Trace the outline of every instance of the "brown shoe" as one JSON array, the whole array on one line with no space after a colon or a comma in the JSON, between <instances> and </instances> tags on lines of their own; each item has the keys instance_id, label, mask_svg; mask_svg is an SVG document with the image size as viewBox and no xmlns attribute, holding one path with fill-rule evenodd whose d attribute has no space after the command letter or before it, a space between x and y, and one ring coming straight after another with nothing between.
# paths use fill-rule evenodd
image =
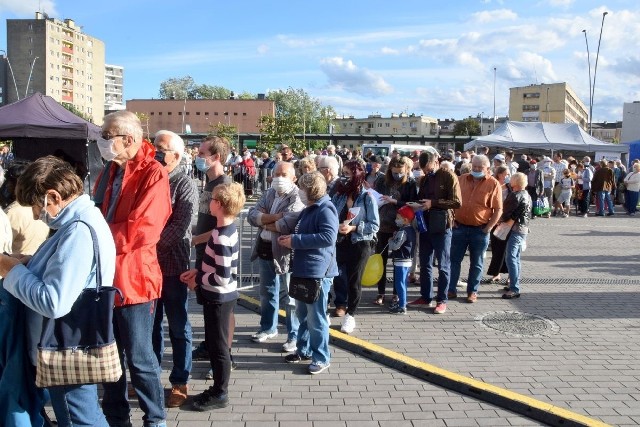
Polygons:
<instances>
[{"instance_id":1,"label":"brown shoe","mask_svg":"<svg viewBox=\"0 0 640 427\"><path fill-rule=\"evenodd\" d=\"M475 303L477 300L477 294L476 292L472 292L468 294L467 299L466 301L469 303Z\"/></svg>"},{"instance_id":2,"label":"brown shoe","mask_svg":"<svg viewBox=\"0 0 640 427\"><path fill-rule=\"evenodd\" d=\"M170 408L180 407L186 401L188 394L188 387L185 383L185 385L176 385L172 386L172 389L170 395L167 400L166 406Z\"/></svg>"},{"instance_id":3,"label":"brown shoe","mask_svg":"<svg viewBox=\"0 0 640 427\"><path fill-rule=\"evenodd\" d=\"M336 317L344 317L346 313L346 307L342 306L337 306L334 311L333 316Z\"/></svg>"}]
</instances>

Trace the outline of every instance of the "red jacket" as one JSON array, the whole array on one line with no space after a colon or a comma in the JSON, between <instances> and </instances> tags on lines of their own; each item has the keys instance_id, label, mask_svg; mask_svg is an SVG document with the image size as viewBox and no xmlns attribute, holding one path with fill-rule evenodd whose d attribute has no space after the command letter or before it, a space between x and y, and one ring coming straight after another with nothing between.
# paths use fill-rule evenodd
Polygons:
<instances>
[{"instance_id":1,"label":"red jacket","mask_svg":"<svg viewBox=\"0 0 640 427\"><path fill-rule=\"evenodd\" d=\"M171 202L168 175L164 167L154 159L155 149L144 140L135 157L126 163L120 195L112 220L109 224L116 245L116 264L114 284L125 296L122 304L116 299L116 305L129 305L148 302L160 297L162 285L162 275L157 258L156 247L165 224L171 213ZM101 207L103 215L107 214L115 174L119 166L113 162L101 172L110 174ZM96 189L100 181L100 176L96 183Z\"/></svg>"}]
</instances>

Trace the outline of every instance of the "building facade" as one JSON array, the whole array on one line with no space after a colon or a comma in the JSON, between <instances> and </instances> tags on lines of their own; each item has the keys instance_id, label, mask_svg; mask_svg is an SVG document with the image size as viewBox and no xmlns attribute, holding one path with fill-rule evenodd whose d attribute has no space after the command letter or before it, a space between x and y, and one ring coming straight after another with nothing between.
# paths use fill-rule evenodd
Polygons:
<instances>
[{"instance_id":1,"label":"building facade","mask_svg":"<svg viewBox=\"0 0 640 427\"><path fill-rule=\"evenodd\" d=\"M103 42L82 32L82 28L78 26L70 18L63 21L47 17L44 13L36 12L36 19L7 19L7 55L10 59L18 91L11 86L7 86L7 99L9 103L16 101L37 92L50 96L59 102L73 105L78 111L91 117L94 123L101 123L104 114L105 88L104 76L105 70L105 47Z\"/></svg>"},{"instance_id":2,"label":"building facade","mask_svg":"<svg viewBox=\"0 0 640 427\"><path fill-rule=\"evenodd\" d=\"M126 109L123 97L124 83L124 69L122 66L106 64L105 69L104 78L105 82L104 87L105 92L104 105L105 114L116 111Z\"/></svg>"},{"instance_id":3,"label":"building facade","mask_svg":"<svg viewBox=\"0 0 640 427\"><path fill-rule=\"evenodd\" d=\"M173 99L164 100L146 99L126 100L126 109L141 116L145 133L152 137L159 130L168 130L181 134L196 133L201 134L210 132L212 128L220 124L234 126L239 133L259 133L258 123L261 116L266 115L275 116L275 102L264 99L249 100L241 99L216 100L204 99L187 99L183 100Z\"/></svg>"},{"instance_id":4,"label":"building facade","mask_svg":"<svg viewBox=\"0 0 640 427\"><path fill-rule=\"evenodd\" d=\"M418 116L414 114L400 113L402 114L393 114L389 117L383 117L380 115L370 115L366 118L359 119L352 116L339 118L335 118L333 122L337 127L335 132L339 133L356 134L398 135L437 135L438 123L436 119L424 116Z\"/></svg>"},{"instance_id":5,"label":"building facade","mask_svg":"<svg viewBox=\"0 0 640 427\"><path fill-rule=\"evenodd\" d=\"M624 103L623 108L623 118L621 134L621 142L624 143L640 140L640 101L635 101L631 103Z\"/></svg>"},{"instance_id":6,"label":"building facade","mask_svg":"<svg viewBox=\"0 0 640 427\"><path fill-rule=\"evenodd\" d=\"M592 123L592 136L602 141L612 143L619 143L621 140L622 122L603 122L599 123Z\"/></svg>"},{"instance_id":7,"label":"building facade","mask_svg":"<svg viewBox=\"0 0 640 427\"><path fill-rule=\"evenodd\" d=\"M513 121L560 123L576 123L586 130L588 126L588 109L567 83L556 83L554 84L534 84L527 86L510 88L509 113L509 119Z\"/></svg>"}]
</instances>

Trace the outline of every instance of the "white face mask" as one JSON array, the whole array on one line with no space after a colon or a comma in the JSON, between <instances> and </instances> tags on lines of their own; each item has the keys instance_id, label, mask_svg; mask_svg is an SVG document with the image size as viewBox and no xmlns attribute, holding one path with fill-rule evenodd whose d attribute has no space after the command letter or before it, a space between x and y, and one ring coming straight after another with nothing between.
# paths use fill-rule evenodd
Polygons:
<instances>
[{"instance_id":1,"label":"white face mask","mask_svg":"<svg viewBox=\"0 0 640 427\"><path fill-rule=\"evenodd\" d=\"M272 186L276 191L277 193L282 194L287 193L293 186L294 185L292 181L285 177L275 177L272 181Z\"/></svg>"},{"instance_id":2,"label":"white face mask","mask_svg":"<svg viewBox=\"0 0 640 427\"><path fill-rule=\"evenodd\" d=\"M302 190L299 190L298 194L301 201L305 206L309 206L310 203L306 192Z\"/></svg>"},{"instance_id":3,"label":"white face mask","mask_svg":"<svg viewBox=\"0 0 640 427\"><path fill-rule=\"evenodd\" d=\"M102 158L106 161L111 161L115 159L120 153L113 152L113 146L115 142L113 138L108 140L101 137L97 141L97 145L99 149Z\"/></svg>"},{"instance_id":4,"label":"white face mask","mask_svg":"<svg viewBox=\"0 0 640 427\"><path fill-rule=\"evenodd\" d=\"M413 174L414 178L418 178L422 176L423 176L423 174L422 170L413 170Z\"/></svg>"}]
</instances>

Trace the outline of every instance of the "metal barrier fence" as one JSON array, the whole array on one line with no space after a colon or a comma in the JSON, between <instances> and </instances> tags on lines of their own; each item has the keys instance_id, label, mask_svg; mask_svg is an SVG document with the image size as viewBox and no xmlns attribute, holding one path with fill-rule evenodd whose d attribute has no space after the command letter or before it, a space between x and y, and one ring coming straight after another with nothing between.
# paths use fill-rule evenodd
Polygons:
<instances>
[{"instance_id":1,"label":"metal barrier fence","mask_svg":"<svg viewBox=\"0 0 640 427\"><path fill-rule=\"evenodd\" d=\"M259 228L252 226L247 220L249 209L243 209L238 217L238 225L239 243L240 247L239 254L238 290L250 289L259 284L259 270L257 262L251 262L251 253L255 242L255 238Z\"/></svg>"}]
</instances>

